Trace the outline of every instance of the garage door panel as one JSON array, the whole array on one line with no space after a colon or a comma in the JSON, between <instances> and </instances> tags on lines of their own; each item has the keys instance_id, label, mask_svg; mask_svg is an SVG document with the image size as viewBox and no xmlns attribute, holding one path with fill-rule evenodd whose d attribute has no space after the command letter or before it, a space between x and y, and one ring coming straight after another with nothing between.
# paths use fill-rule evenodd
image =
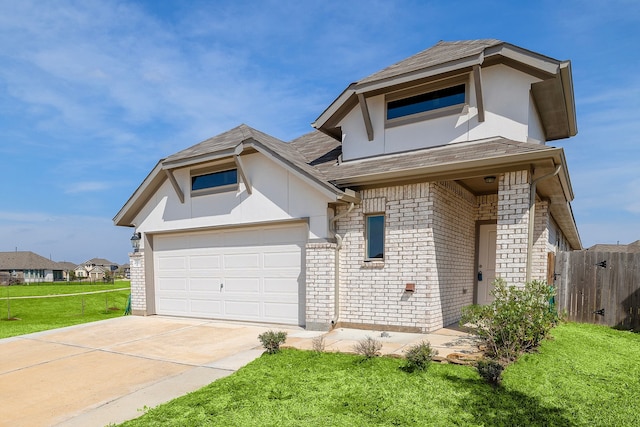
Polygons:
<instances>
[{"instance_id":1,"label":"garage door panel","mask_svg":"<svg viewBox=\"0 0 640 427\"><path fill-rule=\"evenodd\" d=\"M299 268L301 261L301 257L299 249L298 251L291 251L283 252L279 251L271 253L264 253L264 268Z\"/></svg>"},{"instance_id":2,"label":"garage door panel","mask_svg":"<svg viewBox=\"0 0 640 427\"><path fill-rule=\"evenodd\" d=\"M225 230L176 235L162 235L154 237L154 264L156 291L157 312L161 314L299 324L304 323L304 244L308 232L306 226L290 226L258 227L239 230Z\"/></svg>"},{"instance_id":3,"label":"garage door panel","mask_svg":"<svg viewBox=\"0 0 640 427\"><path fill-rule=\"evenodd\" d=\"M289 294L298 295L298 287L299 287L297 278L283 277L280 278L276 277L271 277L267 278L264 278L263 285L265 294Z\"/></svg>"},{"instance_id":4,"label":"garage door panel","mask_svg":"<svg viewBox=\"0 0 640 427\"><path fill-rule=\"evenodd\" d=\"M169 314L177 314L186 312L188 310L189 306L188 300L185 298L172 297L168 296L167 298L158 298L158 310L161 310L162 313Z\"/></svg>"},{"instance_id":5,"label":"garage door panel","mask_svg":"<svg viewBox=\"0 0 640 427\"><path fill-rule=\"evenodd\" d=\"M202 278L191 278L189 281L189 290L192 292L196 292L200 291L220 293L221 289L220 285L222 282L222 278L208 277Z\"/></svg>"},{"instance_id":6,"label":"garage door panel","mask_svg":"<svg viewBox=\"0 0 640 427\"><path fill-rule=\"evenodd\" d=\"M210 317L219 316L221 313L221 306L222 302L220 300L202 299L191 299L190 303L191 313L205 317Z\"/></svg>"},{"instance_id":7,"label":"garage door panel","mask_svg":"<svg viewBox=\"0 0 640 427\"><path fill-rule=\"evenodd\" d=\"M260 309L261 303L257 301L237 300L228 300L224 302L225 314L237 318L244 317L242 318L260 319Z\"/></svg>"},{"instance_id":8,"label":"garage door panel","mask_svg":"<svg viewBox=\"0 0 640 427\"><path fill-rule=\"evenodd\" d=\"M290 303L264 302L264 317L269 320L276 321L284 321L284 319L289 319L293 317L297 317L298 313L298 307L297 303Z\"/></svg>"},{"instance_id":9,"label":"garage door panel","mask_svg":"<svg viewBox=\"0 0 640 427\"><path fill-rule=\"evenodd\" d=\"M184 256L161 256L158 260L158 269L161 271L166 271L177 270L181 271L185 269L187 265L187 258Z\"/></svg>"},{"instance_id":10,"label":"garage door panel","mask_svg":"<svg viewBox=\"0 0 640 427\"><path fill-rule=\"evenodd\" d=\"M221 255L195 255L190 257L190 263L189 263L191 270L197 269L212 270L219 270L221 266Z\"/></svg>"},{"instance_id":11,"label":"garage door panel","mask_svg":"<svg viewBox=\"0 0 640 427\"><path fill-rule=\"evenodd\" d=\"M179 278L165 277L158 280L157 288L161 291L186 291L188 287L188 283L186 278Z\"/></svg>"},{"instance_id":12,"label":"garage door panel","mask_svg":"<svg viewBox=\"0 0 640 427\"><path fill-rule=\"evenodd\" d=\"M260 268L260 258L259 254L255 253L246 253L244 254L234 254L224 255L224 266L225 270L234 269L256 269Z\"/></svg>"}]
</instances>

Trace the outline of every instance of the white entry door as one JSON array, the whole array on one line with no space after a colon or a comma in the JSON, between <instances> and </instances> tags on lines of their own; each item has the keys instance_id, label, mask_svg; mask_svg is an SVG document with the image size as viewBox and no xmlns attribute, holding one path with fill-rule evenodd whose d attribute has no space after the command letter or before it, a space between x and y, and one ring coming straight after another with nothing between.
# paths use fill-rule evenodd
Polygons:
<instances>
[{"instance_id":1,"label":"white entry door","mask_svg":"<svg viewBox=\"0 0 640 427\"><path fill-rule=\"evenodd\" d=\"M158 314L208 318L254 321L300 325L304 323L304 247L307 236L307 226L292 226L260 227L154 236L154 269L156 310Z\"/></svg>"},{"instance_id":2,"label":"white entry door","mask_svg":"<svg viewBox=\"0 0 640 427\"><path fill-rule=\"evenodd\" d=\"M495 269L496 265L496 244L497 228L496 224L481 224L479 228L479 247L477 273L477 304L483 305L490 304L494 299L490 292L493 290L493 283L496 277Z\"/></svg>"}]
</instances>

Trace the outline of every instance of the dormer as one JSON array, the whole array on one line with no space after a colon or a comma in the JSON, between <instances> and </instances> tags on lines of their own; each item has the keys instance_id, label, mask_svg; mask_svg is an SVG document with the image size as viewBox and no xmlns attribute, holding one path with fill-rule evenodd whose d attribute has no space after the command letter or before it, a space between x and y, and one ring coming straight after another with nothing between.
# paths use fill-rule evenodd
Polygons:
<instances>
[{"instance_id":1,"label":"dormer","mask_svg":"<svg viewBox=\"0 0 640 427\"><path fill-rule=\"evenodd\" d=\"M486 39L454 42L441 42L428 49L350 85L322 114L313 124L315 128L341 142L344 161L501 136L514 141L539 143L574 136L577 132L570 61L559 61L498 40Z\"/></svg>"}]
</instances>

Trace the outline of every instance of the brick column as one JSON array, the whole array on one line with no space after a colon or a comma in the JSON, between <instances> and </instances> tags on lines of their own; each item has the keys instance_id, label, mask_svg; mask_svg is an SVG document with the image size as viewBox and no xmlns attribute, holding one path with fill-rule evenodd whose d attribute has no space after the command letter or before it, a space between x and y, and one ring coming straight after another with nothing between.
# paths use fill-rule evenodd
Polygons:
<instances>
[{"instance_id":1,"label":"brick column","mask_svg":"<svg viewBox=\"0 0 640 427\"><path fill-rule=\"evenodd\" d=\"M336 243L322 242L318 243L306 243L306 305L305 309L306 313L306 329L311 330L329 330L331 327L331 320L333 319L335 307L335 267Z\"/></svg>"},{"instance_id":2,"label":"brick column","mask_svg":"<svg viewBox=\"0 0 640 427\"><path fill-rule=\"evenodd\" d=\"M146 315L147 313L146 299L145 276L144 251L129 253L130 265L131 292L132 308L132 314L137 315Z\"/></svg>"},{"instance_id":3,"label":"brick column","mask_svg":"<svg viewBox=\"0 0 640 427\"><path fill-rule=\"evenodd\" d=\"M535 206L534 231L534 237L532 264L532 269L531 280L546 280L547 272L547 257L549 237L549 202L545 201L538 201Z\"/></svg>"},{"instance_id":4,"label":"brick column","mask_svg":"<svg viewBox=\"0 0 640 427\"><path fill-rule=\"evenodd\" d=\"M529 174L527 170L512 172L508 172L500 176L498 192L498 209L496 255L496 276L505 280L508 285L524 286L526 278L527 248L529 213L529 197L530 191Z\"/></svg>"}]
</instances>

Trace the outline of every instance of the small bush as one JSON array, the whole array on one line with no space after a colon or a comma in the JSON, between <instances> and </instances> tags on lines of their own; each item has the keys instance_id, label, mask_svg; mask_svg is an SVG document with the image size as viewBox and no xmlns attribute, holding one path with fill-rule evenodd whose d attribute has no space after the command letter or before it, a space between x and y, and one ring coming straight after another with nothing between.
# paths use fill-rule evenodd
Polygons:
<instances>
[{"instance_id":1,"label":"small bush","mask_svg":"<svg viewBox=\"0 0 640 427\"><path fill-rule=\"evenodd\" d=\"M313 350L319 353L324 352L325 348L325 339L324 335L313 338L312 345Z\"/></svg>"},{"instance_id":2,"label":"small bush","mask_svg":"<svg viewBox=\"0 0 640 427\"><path fill-rule=\"evenodd\" d=\"M490 360L481 360L478 362L476 367L480 376L488 383L496 387L500 385L502 373L505 367L500 363L494 360L488 359Z\"/></svg>"},{"instance_id":3,"label":"small bush","mask_svg":"<svg viewBox=\"0 0 640 427\"><path fill-rule=\"evenodd\" d=\"M494 283L494 289L492 293L495 299L490 305L482 306L475 305L463 307L461 324L471 323L476 326L475 333L485 340L487 347L487 352L490 357L505 361L515 360L521 353L534 350L548 334L552 327L557 324L558 318L555 308L550 302L554 294L554 290L544 282L535 281L525 284L525 288L519 288L512 286L507 286L505 280L497 279Z\"/></svg>"},{"instance_id":4,"label":"small bush","mask_svg":"<svg viewBox=\"0 0 640 427\"><path fill-rule=\"evenodd\" d=\"M405 351L406 365L406 369L411 372L418 370L422 371L427 369L434 356L437 354L437 350L432 349L428 341L423 341L410 347Z\"/></svg>"},{"instance_id":5,"label":"small bush","mask_svg":"<svg viewBox=\"0 0 640 427\"><path fill-rule=\"evenodd\" d=\"M369 336L368 335L365 339L358 341L358 343L354 345L353 349L356 353L364 356L368 359L377 356L382 347L382 343L379 341Z\"/></svg>"},{"instance_id":6,"label":"small bush","mask_svg":"<svg viewBox=\"0 0 640 427\"><path fill-rule=\"evenodd\" d=\"M258 338L266 350L268 354L274 354L280 351L280 345L286 341L287 333L283 331L276 332L271 330L266 332L259 335Z\"/></svg>"}]
</instances>

